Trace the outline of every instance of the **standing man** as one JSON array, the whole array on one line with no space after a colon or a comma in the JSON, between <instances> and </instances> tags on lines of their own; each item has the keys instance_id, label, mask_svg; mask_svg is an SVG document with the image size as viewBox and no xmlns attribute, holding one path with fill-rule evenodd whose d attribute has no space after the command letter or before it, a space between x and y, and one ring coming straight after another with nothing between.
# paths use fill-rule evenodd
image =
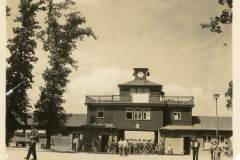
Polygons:
<instances>
[{"instance_id":1,"label":"standing man","mask_svg":"<svg viewBox=\"0 0 240 160\"><path fill-rule=\"evenodd\" d=\"M219 145L219 143L218 141L215 149L213 153L214 157L214 160L220 160L221 156L222 149L221 148Z\"/></svg>"},{"instance_id":2,"label":"standing man","mask_svg":"<svg viewBox=\"0 0 240 160\"><path fill-rule=\"evenodd\" d=\"M214 156L214 152L217 146L217 140L213 140L211 143L210 152L211 156L211 160L215 160Z\"/></svg>"},{"instance_id":3,"label":"standing man","mask_svg":"<svg viewBox=\"0 0 240 160\"><path fill-rule=\"evenodd\" d=\"M137 152L137 143L136 139L133 139L133 154L136 154Z\"/></svg>"},{"instance_id":4,"label":"standing man","mask_svg":"<svg viewBox=\"0 0 240 160\"><path fill-rule=\"evenodd\" d=\"M131 139L130 138L128 146L129 148L129 154L133 153L133 140Z\"/></svg>"},{"instance_id":5,"label":"standing man","mask_svg":"<svg viewBox=\"0 0 240 160\"><path fill-rule=\"evenodd\" d=\"M231 154L229 154L230 152L230 146L228 141L225 141L222 147L222 153L223 151L222 160L227 160L229 155Z\"/></svg>"},{"instance_id":6,"label":"standing man","mask_svg":"<svg viewBox=\"0 0 240 160\"><path fill-rule=\"evenodd\" d=\"M122 154L123 156L127 156L128 154L128 143L125 138L122 142L122 146L123 150L122 148L123 153Z\"/></svg>"},{"instance_id":7,"label":"standing man","mask_svg":"<svg viewBox=\"0 0 240 160\"><path fill-rule=\"evenodd\" d=\"M171 155L173 154L173 150L171 145L168 145L167 151L168 149L168 154Z\"/></svg>"},{"instance_id":8,"label":"standing man","mask_svg":"<svg viewBox=\"0 0 240 160\"><path fill-rule=\"evenodd\" d=\"M123 154L123 141L121 137L120 140L118 142L118 148L120 156L124 155Z\"/></svg>"},{"instance_id":9,"label":"standing man","mask_svg":"<svg viewBox=\"0 0 240 160\"><path fill-rule=\"evenodd\" d=\"M29 134L30 143L28 153L26 157L23 159L29 160L31 153L33 156L33 160L37 160L36 149L36 143L39 142L39 137L38 132L36 128L33 127L35 126L31 126L31 130L32 128L30 135Z\"/></svg>"},{"instance_id":10,"label":"standing man","mask_svg":"<svg viewBox=\"0 0 240 160\"><path fill-rule=\"evenodd\" d=\"M164 142L161 138L160 143L160 154L163 155L164 153L165 147L164 146Z\"/></svg>"},{"instance_id":11,"label":"standing man","mask_svg":"<svg viewBox=\"0 0 240 160\"><path fill-rule=\"evenodd\" d=\"M196 137L195 136L192 140L192 146L193 160L198 160L199 149L200 147L200 142L198 142Z\"/></svg>"},{"instance_id":12,"label":"standing man","mask_svg":"<svg viewBox=\"0 0 240 160\"><path fill-rule=\"evenodd\" d=\"M73 148L74 146L73 150L76 152L78 152L79 143L79 139L78 135L75 135L73 141Z\"/></svg>"}]
</instances>

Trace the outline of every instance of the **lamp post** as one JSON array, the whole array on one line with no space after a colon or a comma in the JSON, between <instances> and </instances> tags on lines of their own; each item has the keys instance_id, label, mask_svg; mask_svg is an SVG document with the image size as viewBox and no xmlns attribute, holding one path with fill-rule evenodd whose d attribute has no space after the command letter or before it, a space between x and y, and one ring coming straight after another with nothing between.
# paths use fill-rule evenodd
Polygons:
<instances>
[{"instance_id":1,"label":"lamp post","mask_svg":"<svg viewBox=\"0 0 240 160\"><path fill-rule=\"evenodd\" d=\"M217 105L217 101L220 95L221 94L213 94L213 97L216 101L216 137L217 141L219 141L218 136L218 114Z\"/></svg>"}]
</instances>

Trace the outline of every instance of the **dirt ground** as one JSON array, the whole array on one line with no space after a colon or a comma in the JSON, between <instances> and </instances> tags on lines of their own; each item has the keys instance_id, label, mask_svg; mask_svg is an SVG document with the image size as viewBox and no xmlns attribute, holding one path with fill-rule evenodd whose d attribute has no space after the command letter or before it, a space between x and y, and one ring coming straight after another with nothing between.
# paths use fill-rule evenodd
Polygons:
<instances>
[{"instance_id":1,"label":"dirt ground","mask_svg":"<svg viewBox=\"0 0 240 160\"><path fill-rule=\"evenodd\" d=\"M114 154L104 154L84 153L64 153L45 151L37 151L37 159L40 160L80 160L78 159L85 160L125 160L123 159L132 160L158 160L156 159L163 160L190 160L192 159L192 155L185 156L181 155L175 155L171 156L167 155L159 155L161 156L155 155L130 155L126 157ZM7 155L6 156L6 160L23 160L27 153L27 149L15 149L11 148L6 150ZM200 151L199 156L199 160L210 160L210 153L206 151ZM231 160L231 158L228 158L228 160Z\"/></svg>"}]
</instances>

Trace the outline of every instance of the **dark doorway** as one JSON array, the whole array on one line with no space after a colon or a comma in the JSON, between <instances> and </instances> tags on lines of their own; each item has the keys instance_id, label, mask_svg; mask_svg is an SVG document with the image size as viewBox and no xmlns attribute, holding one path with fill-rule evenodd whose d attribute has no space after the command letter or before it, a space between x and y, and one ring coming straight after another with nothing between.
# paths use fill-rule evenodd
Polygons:
<instances>
[{"instance_id":1,"label":"dark doorway","mask_svg":"<svg viewBox=\"0 0 240 160\"><path fill-rule=\"evenodd\" d=\"M191 137L184 137L184 155L190 155L190 151L191 147L190 149L191 145Z\"/></svg>"},{"instance_id":2,"label":"dark doorway","mask_svg":"<svg viewBox=\"0 0 240 160\"><path fill-rule=\"evenodd\" d=\"M120 139L124 139L125 135L124 137L124 130L118 130L118 136L117 134L118 138L118 142Z\"/></svg>"},{"instance_id":3,"label":"dark doorway","mask_svg":"<svg viewBox=\"0 0 240 160\"><path fill-rule=\"evenodd\" d=\"M158 131L154 131L154 141L157 145L158 141Z\"/></svg>"},{"instance_id":4,"label":"dark doorway","mask_svg":"<svg viewBox=\"0 0 240 160\"><path fill-rule=\"evenodd\" d=\"M109 135L102 135L101 142L101 152L107 152L107 147L109 139Z\"/></svg>"}]
</instances>

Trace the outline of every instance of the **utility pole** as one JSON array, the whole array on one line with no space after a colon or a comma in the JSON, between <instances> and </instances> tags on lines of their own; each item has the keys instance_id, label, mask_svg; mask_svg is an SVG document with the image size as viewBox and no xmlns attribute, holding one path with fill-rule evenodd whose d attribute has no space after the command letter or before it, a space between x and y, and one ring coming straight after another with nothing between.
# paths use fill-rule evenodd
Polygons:
<instances>
[{"instance_id":1,"label":"utility pole","mask_svg":"<svg viewBox=\"0 0 240 160\"><path fill-rule=\"evenodd\" d=\"M218 111L217 107L218 109L217 105L217 101L220 95L221 94L213 94L213 98L215 99L216 103L216 137L217 141L219 141L218 136Z\"/></svg>"}]
</instances>

